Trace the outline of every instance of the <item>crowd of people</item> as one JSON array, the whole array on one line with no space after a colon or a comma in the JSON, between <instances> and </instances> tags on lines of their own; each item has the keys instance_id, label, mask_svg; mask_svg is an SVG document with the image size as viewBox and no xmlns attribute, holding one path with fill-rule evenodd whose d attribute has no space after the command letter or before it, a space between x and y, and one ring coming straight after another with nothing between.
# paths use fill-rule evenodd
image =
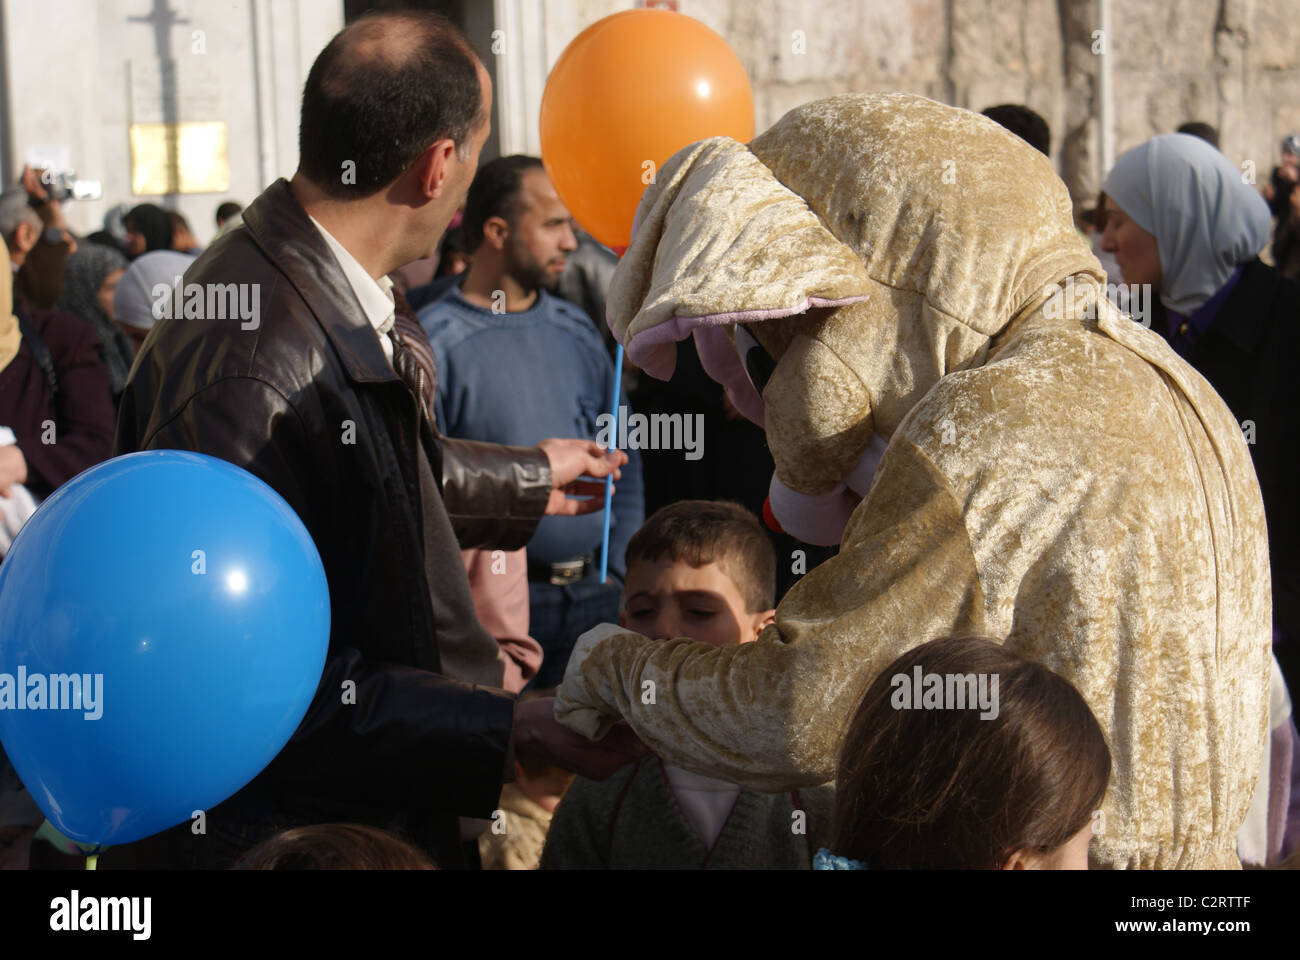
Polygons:
<instances>
[{"instance_id":1,"label":"crowd of people","mask_svg":"<svg viewBox=\"0 0 1300 960\"><path fill-rule=\"evenodd\" d=\"M1202 122L1150 139L1118 158L1095 204L1061 204L1046 124L1032 109L1008 103L976 115L911 100L820 101L743 148L705 140L661 170L624 263L575 225L538 157L479 159L491 118L492 82L466 38L440 17L407 12L366 15L342 30L316 59L303 92L299 169L249 203L217 206L215 240L203 250L182 215L151 203L114 209L99 232L75 237L35 169L0 195L0 557L44 498L94 463L142 449L196 449L244 467L280 493L311 532L329 579L333 625L318 696L291 742L254 781L207 814L207 831L178 827L103 854L100 868L552 868L998 869L1295 864L1300 846L1300 744L1288 691L1300 682L1300 443L1295 365L1300 311L1300 138L1289 136L1263 190L1245 182ZM853 206L828 154L801 154L790 129L814 130L834 109L886 115L970 130L991 193L959 202L918 178L897 208ZM79 867L78 846L55 832L0 754L0 855L7 866ZM705 455L596 443L611 407L700 421ZM258 322L159 314L157 288L250 284L260 291ZM1066 309L1082 370L1068 371L1038 330L1042 287L1077 278L1090 292ZM1150 334L1110 326L1105 282L1150 286ZM1081 386L1058 407L1037 407L1036 383L1073 379L1138 403L1092 408ZM995 368L1029 392L1026 404L981 385L979 405L952 386ZM797 226L755 240L753 196ZM1139 714L1188 754L1132 746ZM1063 434L1071 406L1095 419L1086 451ZM966 458L976 446L1012 471L1006 482ZM785 312L769 310L761 289L797 295ZM916 438L920 418L934 415L936 449ZM603 527L607 475L614 477L608 532Z\"/></svg>"}]
</instances>

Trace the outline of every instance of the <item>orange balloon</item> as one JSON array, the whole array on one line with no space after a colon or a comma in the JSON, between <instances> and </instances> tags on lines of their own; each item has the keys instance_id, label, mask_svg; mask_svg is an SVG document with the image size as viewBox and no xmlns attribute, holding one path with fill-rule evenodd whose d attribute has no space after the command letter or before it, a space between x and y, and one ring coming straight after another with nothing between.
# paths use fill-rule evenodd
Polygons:
<instances>
[{"instance_id":1,"label":"orange balloon","mask_svg":"<svg viewBox=\"0 0 1300 960\"><path fill-rule=\"evenodd\" d=\"M544 164L558 194L576 220L599 241L615 249L629 244L633 218L646 185L666 160L683 147L708 137L723 135L748 143L754 135L754 109L750 82L738 58L720 36L698 20L665 10L631 10L608 16L584 30L566 48L550 73L541 102L539 130Z\"/></svg>"}]
</instances>

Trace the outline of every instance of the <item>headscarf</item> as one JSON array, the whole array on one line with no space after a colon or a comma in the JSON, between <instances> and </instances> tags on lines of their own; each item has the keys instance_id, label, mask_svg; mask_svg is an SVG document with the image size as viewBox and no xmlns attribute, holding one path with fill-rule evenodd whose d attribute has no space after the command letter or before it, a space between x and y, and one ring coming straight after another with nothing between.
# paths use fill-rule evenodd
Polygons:
<instances>
[{"instance_id":1,"label":"headscarf","mask_svg":"<svg viewBox=\"0 0 1300 960\"><path fill-rule=\"evenodd\" d=\"M65 268L64 282L57 306L80 317L94 326L99 338L102 356L109 373L111 392L115 398L122 393L134 358L134 348L128 336L116 326L97 300L97 295L109 273L129 267L127 259L115 248L86 242L69 258Z\"/></svg>"},{"instance_id":2,"label":"headscarf","mask_svg":"<svg viewBox=\"0 0 1300 960\"><path fill-rule=\"evenodd\" d=\"M173 234L172 223L166 211L154 204L140 204L126 214L123 221L134 226L135 230L144 236L146 243L146 253L158 250L171 250Z\"/></svg>"},{"instance_id":3,"label":"headscarf","mask_svg":"<svg viewBox=\"0 0 1300 960\"><path fill-rule=\"evenodd\" d=\"M1269 241L1271 221L1268 205L1254 188L1243 182L1240 170L1212 145L1188 134L1169 134L1156 137L1120 156L1105 182L1104 191L1126 215L1156 239L1162 270L1161 300L1168 309L1189 316L1224 285L1239 265L1253 259Z\"/></svg>"},{"instance_id":4,"label":"headscarf","mask_svg":"<svg viewBox=\"0 0 1300 960\"><path fill-rule=\"evenodd\" d=\"M13 310L12 295L13 273L7 248L4 243L0 243L0 370L5 369L17 354L21 344L21 335L16 317Z\"/></svg>"},{"instance_id":5,"label":"headscarf","mask_svg":"<svg viewBox=\"0 0 1300 960\"><path fill-rule=\"evenodd\" d=\"M146 330L152 328L156 319L153 311L156 298L153 292L155 285L162 284L172 288L196 257L173 251L157 251L141 255L132 262L118 284L113 300L115 322Z\"/></svg>"}]
</instances>

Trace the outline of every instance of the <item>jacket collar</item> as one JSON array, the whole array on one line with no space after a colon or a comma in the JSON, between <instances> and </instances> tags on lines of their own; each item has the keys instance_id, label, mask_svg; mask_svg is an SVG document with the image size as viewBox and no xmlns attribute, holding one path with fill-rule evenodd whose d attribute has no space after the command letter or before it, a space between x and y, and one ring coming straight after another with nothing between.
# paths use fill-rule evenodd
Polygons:
<instances>
[{"instance_id":1,"label":"jacket collar","mask_svg":"<svg viewBox=\"0 0 1300 960\"><path fill-rule=\"evenodd\" d=\"M308 306L332 343L351 380L363 383L401 380L385 357L372 326L337 260L324 239L293 196L287 180L279 178L243 211L244 226L253 240L284 275Z\"/></svg>"}]
</instances>

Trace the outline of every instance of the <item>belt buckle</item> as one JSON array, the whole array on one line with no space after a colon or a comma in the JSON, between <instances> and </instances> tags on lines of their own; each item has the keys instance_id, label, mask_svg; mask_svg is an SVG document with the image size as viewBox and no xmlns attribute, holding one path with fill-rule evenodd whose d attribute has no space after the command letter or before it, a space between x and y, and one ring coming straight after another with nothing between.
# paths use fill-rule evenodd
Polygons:
<instances>
[{"instance_id":1,"label":"belt buckle","mask_svg":"<svg viewBox=\"0 0 1300 960\"><path fill-rule=\"evenodd\" d=\"M550 585L563 586L581 579L585 571L586 561L585 559L551 564Z\"/></svg>"}]
</instances>

